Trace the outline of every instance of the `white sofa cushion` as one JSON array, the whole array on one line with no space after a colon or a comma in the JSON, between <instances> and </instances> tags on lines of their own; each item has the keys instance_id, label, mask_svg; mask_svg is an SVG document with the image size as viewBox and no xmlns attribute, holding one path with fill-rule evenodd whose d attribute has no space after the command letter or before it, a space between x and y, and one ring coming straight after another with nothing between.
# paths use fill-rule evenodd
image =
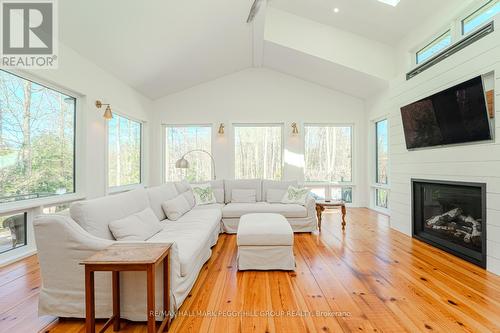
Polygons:
<instances>
[{"instance_id":1,"label":"white sofa cushion","mask_svg":"<svg viewBox=\"0 0 500 333\"><path fill-rule=\"evenodd\" d=\"M272 204L265 202L259 202L255 203L230 203L223 207L222 213L224 218L239 218L243 215L253 213L274 213L282 215L288 218L302 218L307 217L307 210L305 206L294 204Z\"/></svg>"},{"instance_id":2,"label":"white sofa cushion","mask_svg":"<svg viewBox=\"0 0 500 333\"><path fill-rule=\"evenodd\" d=\"M298 187L298 183L296 180L286 181L267 180L263 180L262 183L262 192L263 200L261 201L267 200L267 193L269 189L277 189L285 191L287 190L289 186L291 186ZM281 202L281 197L280 200Z\"/></svg>"},{"instance_id":3,"label":"white sofa cushion","mask_svg":"<svg viewBox=\"0 0 500 333\"><path fill-rule=\"evenodd\" d=\"M231 195L231 202L234 203L255 203L256 201L256 191L253 189L233 189Z\"/></svg>"},{"instance_id":4,"label":"white sofa cushion","mask_svg":"<svg viewBox=\"0 0 500 333\"><path fill-rule=\"evenodd\" d=\"M162 207L164 211L167 218L174 221L179 219L183 215L189 211L193 208L195 204L194 199L192 192L188 191L181 194L174 198L169 200L162 203Z\"/></svg>"},{"instance_id":5,"label":"white sofa cushion","mask_svg":"<svg viewBox=\"0 0 500 333\"><path fill-rule=\"evenodd\" d=\"M266 201L269 203L281 203L282 199L286 192L286 189L268 189L267 192L266 197Z\"/></svg>"},{"instance_id":6,"label":"white sofa cushion","mask_svg":"<svg viewBox=\"0 0 500 333\"><path fill-rule=\"evenodd\" d=\"M195 199L196 205L203 205L216 203L216 199L212 188L210 183L207 183L203 184L193 184L191 185L192 191L193 194Z\"/></svg>"},{"instance_id":7,"label":"white sofa cushion","mask_svg":"<svg viewBox=\"0 0 500 333\"><path fill-rule=\"evenodd\" d=\"M162 207L162 203L163 203L176 197L180 193L176 188L175 184L171 182L162 185L153 187L146 189L149 199L151 208L159 220L164 220L166 217L165 213Z\"/></svg>"},{"instance_id":8,"label":"white sofa cushion","mask_svg":"<svg viewBox=\"0 0 500 333\"><path fill-rule=\"evenodd\" d=\"M225 202L228 203L232 201L232 193L233 189L252 189L256 191L256 201L262 201L262 181L259 179L250 179L246 180L224 180L225 198Z\"/></svg>"},{"instance_id":9,"label":"white sofa cushion","mask_svg":"<svg viewBox=\"0 0 500 333\"><path fill-rule=\"evenodd\" d=\"M257 213L255 214L248 214L241 217L238 228L237 235L237 246L264 246L268 245L273 246L293 246L293 231L289 223L283 216L278 214Z\"/></svg>"},{"instance_id":10,"label":"white sofa cushion","mask_svg":"<svg viewBox=\"0 0 500 333\"><path fill-rule=\"evenodd\" d=\"M164 224L163 230L151 237L148 242L158 243L165 242L176 242L178 249L178 253L180 264L180 272L181 276L186 276L192 273L201 258L209 251L212 244L208 244L213 231L220 229L221 212L220 209L197 209L195 208L182 216L178 221L167 221L161 223Z\"/></svg>"},{"instance_id":11,"label":"white sofa cushion","mask_svg":"<svg viewBox=\"0 0 500 333\"><path fill-rule=\"evenodd\" d=\"M185 180L180 181L174 182L174 184L176 188L178 193L180 194L184 192L189 191L191 188L190 183Z\"/></svg>"},{"instance_id":12,"label":"white sofa cushion","mask_svg":"<svg viewBox=\"0 0 500 333\"><path fill-rule=\"evenodd\" d=\"M114 238L108 226L111 221L121 219L150 207L147 192L142 188L114 195L83 201L78 201L72 204L70 208L70 217L74 220L85 230L94 236L105 239L113 240Z\"/></svg>"},{"instance_id":13,"label":"white sofa cushion","mask_svg":"<svg viewBox=\"0 0 500 333\"><path fill-rule=\"evenodd\" d=\"M215 204L210 204L198 206L196 206L192 209L195 210L200 210L213 209L218 210L222 215L222 210L224 206L224 204L218 203L213 203Z\"/></svg>"},{"instance_id":14,"label":"white sofa cushion","mask_svg":"<svg viewBox=\"0 0 500 333\"><path fill-rule=\"evenodd\" d=\"M297 204L304 205L306 204L306 200L310 193L310 190L309 190L305 188L298 188L293 186L289 186L281 202L285 204Z\"/></svg>"},{"instance_id":15,"label":"white sofa cushion","mask_svg":"<svg viewBox=\"0 0 500 333\"><path fill-rule=\"evenodd\" d=\"M120 241L142 241L146 240L162 230L162 225L158 220L152 209L148 207L142 211L121 219L109 222L109 228L116 239Z\"/></svg>"},{"instance_id":16,"label":"white sofa cushion","mask_svg":"<svg viewBox=\"0 0 500 333\"><path fill-rule=\"evenodd\" d=\"M211 186L216 199L217 204L218 203L224 203L224 181L222 180L212 180L208 182L194 182L190 184L203 184L210 183Z\"/></svg>"}]
</instances>

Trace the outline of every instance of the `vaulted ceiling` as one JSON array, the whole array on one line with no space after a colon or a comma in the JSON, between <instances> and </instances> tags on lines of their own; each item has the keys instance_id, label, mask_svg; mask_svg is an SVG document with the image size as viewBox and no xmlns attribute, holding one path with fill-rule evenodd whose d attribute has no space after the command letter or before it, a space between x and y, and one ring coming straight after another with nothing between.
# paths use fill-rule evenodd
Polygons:
<instances>
[{"instance_id":1,"label":"vaulted ceiling","mask_svg":"<svg viewBox=\"0 0 500 333\"><path fill-rule=\"evenodd\" d=\"M308 80L362 98L367 97L383 87L392 72L386 68L387 59L383 60L397 42L437 8L460 2L462 0L402 0L396 8L381 3L376 0L273 0L265 1L253 23L245 23L253 0L170 1L166 0L128 1L118 0L60 0L60 36L63 43L152 99L158 98L252 66L264 66ZM366 65L349 56L350 47L353 53L363 49L363 45L373 45L380 55L382 66L376 62ZM308 36L288 33L298 21L309 33L317 35L316 43L320 46L338 45L338 49L317 46L306 43ZM335 15L332 10L335 6L341 11Z\"/></svg>"}]
</instances>

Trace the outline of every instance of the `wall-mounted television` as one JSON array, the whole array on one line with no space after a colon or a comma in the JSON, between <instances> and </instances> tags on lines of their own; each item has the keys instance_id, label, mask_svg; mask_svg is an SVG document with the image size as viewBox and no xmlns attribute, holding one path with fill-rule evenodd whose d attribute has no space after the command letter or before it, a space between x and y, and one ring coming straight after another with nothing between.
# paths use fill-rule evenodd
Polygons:
<instances>
[{"instance_id":1,"label":"wall-mounted television","mask_svg":"<svg viewBox=\"0 0 500 333\"><path fill-rule=\"evenodd\" d=\"M488 110L481 76L470 80L423 99L401 108L402 119L407 148L410 149L488 140L492 140Z\"/></svg>"}]
</instances>

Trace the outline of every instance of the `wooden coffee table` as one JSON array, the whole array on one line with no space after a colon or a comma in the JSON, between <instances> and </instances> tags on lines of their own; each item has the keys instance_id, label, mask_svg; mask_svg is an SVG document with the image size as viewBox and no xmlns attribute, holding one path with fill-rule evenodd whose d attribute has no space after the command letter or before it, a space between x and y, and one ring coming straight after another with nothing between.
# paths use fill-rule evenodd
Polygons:
<instances>
[{"instance_id":1,"label":"wooden coffee table","mask_svg":"<svg viewBox=\"0 0 500 333\"><path fill-rule=\"evenodd\" d=\"M85 286L86 308L86 333L95 333L95 302L94 279L94 272L99 271L112 271L112 279L113 315L99 332L104 332L112 323L114 331L120 331L120 283L119 272L124 271L147 271L147 323L148 327L147 332L152 333L163 332L165 328L168 330L170 319L170 302L169 291L170 287L169 278L169 253L171 244L118 243L96 253L79 264L85 265ZM156 331L155 284L155 274L157 265L163 261L163 275L164 279L163 294L163 307L165 318L162 322L158 331Z\"/></svg>"},{"instance_id":2,"label":"wooden coffee table","mask_svg":"<svg viewBox=\"0 0 500 333\"><path fill-rule=\"evenodd\" d=\"M322 213L326 208L335 207L339 207L341 208L342 218L342 230L345 230L346 222L345 218L346 214L346 209L345 202L343 201L334 201L316 200L316 209L318 221L318 225L319 231L321 231Z\"/></svg>"}]
</instances>

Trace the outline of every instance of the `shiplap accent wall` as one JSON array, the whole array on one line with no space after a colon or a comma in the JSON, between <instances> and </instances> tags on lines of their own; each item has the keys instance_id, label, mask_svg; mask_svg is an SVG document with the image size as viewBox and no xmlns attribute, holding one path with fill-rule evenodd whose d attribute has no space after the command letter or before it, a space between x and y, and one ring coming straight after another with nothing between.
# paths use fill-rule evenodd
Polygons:
<instances>
[{"instance_id":1,"label":"shiplap accent wall","mask_svg":"<svg viewBox=\"0 0 500 333\"><path fill-rule=\"evenodd\" d=\"M487 183L487 269L500 275L500 31L496 31L489 36L472 45L410 80L406 81L401 72L401 78L392 81L389 89L368 104L370 126L373 127L373 121L387 115L389 120L390 178L391 191L389 201L391 221L391 227L411 236L411 178L477 182ZM406 148L400 112L400 107L479 75L484 75L486 90L495 89L495 140L488 142L451 146L409 151ZM367 146L373 150L373 144Z\"/></svg>"}]
</instances>

